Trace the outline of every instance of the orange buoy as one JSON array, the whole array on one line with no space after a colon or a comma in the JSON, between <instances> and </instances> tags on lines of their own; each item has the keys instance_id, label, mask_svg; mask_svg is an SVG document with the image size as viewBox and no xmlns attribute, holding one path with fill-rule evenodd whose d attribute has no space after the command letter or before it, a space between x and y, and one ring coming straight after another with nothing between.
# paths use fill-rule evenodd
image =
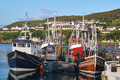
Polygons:
<instances>
[{"instance_id":1,"label":"orange buoy","mask_svg":"<svg viewBox=\"0 0 120 80\"><path fill-rule=\"evenodd\" d=\"M43 71L43 65L40 65L40 70Z\"/></svg>"},{"instance_id":2,"label":"orange buoy","mask_svg":"<svg viewBox=\"0 0 120 80\"><path fill-rule=\"evenodd\" d=\"M41 76L43 73L43 71L40 71Z\"/></svg>"}]
</instances>

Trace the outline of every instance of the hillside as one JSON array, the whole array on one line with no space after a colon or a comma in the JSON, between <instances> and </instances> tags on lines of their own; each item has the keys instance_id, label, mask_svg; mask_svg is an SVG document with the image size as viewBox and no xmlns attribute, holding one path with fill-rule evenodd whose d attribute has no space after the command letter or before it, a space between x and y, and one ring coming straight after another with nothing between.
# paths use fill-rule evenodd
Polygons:
<instances>
[{"instance_id":1,"label":"hillside","mask_svg":"<svg viewBox=\"0 0 120 80\"><path fill-rule=\"evenodd\" d=\"M120 9L116 9L116 10L109 11L97 13L92 14L88 15L85 15L85 19L89 19L87 20L91 19L94 19L102 21L107 22L106 26L113 26L120 27ZM55 19L57 19L57 21L75 21L83 19L82 18L82 16L59 16ZM39 20L33 21L28 21L28 25L31 27L32 26L40 26L40 24L46 22L46 19L42 20L43 21ZM16 22L6 26L4 27L12 27L18 25L19 26L23 26L24 25L24 21L19 21L21 22ZM50 18L49 21L53 21L53 18Z\"/></svg>"}]
</instances>

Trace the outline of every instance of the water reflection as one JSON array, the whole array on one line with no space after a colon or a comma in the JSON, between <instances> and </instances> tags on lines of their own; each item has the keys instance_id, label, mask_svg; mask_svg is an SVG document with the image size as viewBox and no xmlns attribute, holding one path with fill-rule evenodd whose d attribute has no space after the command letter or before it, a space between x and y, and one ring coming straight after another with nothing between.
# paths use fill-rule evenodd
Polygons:
<instances>
[{"instance_id":1,"label":"water reflection","mask_svg":"<svg viewBox=\"0 0 120 80\"><path fill-rule=\"evenodd\" d=\"M87 74L81 73L80 75L79 73L78 80L101 80L101 75L97 75L95 76Z\"/></svg>"},{"instance_id":2,"label":"water reflection","mask_svg":"<svg viewBox=\"0 0 120 80\"><path fill-rule=\"evenodd\" d=\"M0 44L0 62L6 62L7 60L7 55L10 51L11 53L12 46L11 48L11 44Z\"/></svg>"},{"instance_id":3,"label":"water reflection","mask_svg":"<svg viewBox=\"0 0 120 80\"><path fill-rule=\"evenodd\" d=\"M43 75L43 80L76 80L77 78L76 74L68 74L53 72L55 73L49 72L44 72Z\"/></svg>"},{"instance_id":4,"label":"water reflection","mask_svg":"<svg viewBox=\"0 0 120 80\"><path fill-rule=\"evenodd\" d=\"M42 72L32 72L20 75L16 75L11 72L10 73L9 71L8 80L76 80L76 76L74 75L67 75L59 73L53 72L46 72L40 73Z\"/></svg>"},{"instance_id":5,"label":"water reflection","mask_svg":"<svg viewBox=\"0 0 120 80\"><path fill-rule=\"evenodd\" d=\"M86 75L88 76L85 75L73 73L74 74L68 74L70 73L67 74L55 72L32 72L20 75L16 75L11 72L9 72L8 79L9 80L101 80L100 76L98 77L93 77Z\"/></svg>"},{"instance_id":6,"label":"water reflection","mask_svg":"<svg viewBox=\"0 0 120 80\"><path fill-rule=\"evenodd\" d=\"M8 80L40 80L41 76L38 72L32 72L24 74L18 75L13 74L11 71L10 71L8 75Z\"/></svg>"}]
</instances>

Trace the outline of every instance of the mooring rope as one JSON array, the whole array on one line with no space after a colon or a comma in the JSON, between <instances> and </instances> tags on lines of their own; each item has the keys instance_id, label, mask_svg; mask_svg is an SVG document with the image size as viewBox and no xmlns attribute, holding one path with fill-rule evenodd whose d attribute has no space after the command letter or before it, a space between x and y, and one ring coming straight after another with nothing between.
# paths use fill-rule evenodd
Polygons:
<instances>
[{"instance_id":1,"label":"mooring rope","mask_svg":"<svg viewBox=\"0 0 120 80\"><path fill-rule=\"evenodd\" d=\"M49 69L49 70L61 73L66 74L75 74L75 72L69 73L71 72L65 72L58 70L50 68L47 66L45 67Z\"/></svg>"},{"instance_id":2,"label":"mooring rope","mask_svg":"<svg viewBox=\"0 0 120 80\"><path fill-rule=\"evenodd\" d=\"M37 65L41 65L43 63L41 63L30 56L29 57L27 53L25 53L30 61L34 64ZM31 58L36 62L34 62L29 58ZM34 63L37 62L39 64Z\"/></svg>"}]
</instances>

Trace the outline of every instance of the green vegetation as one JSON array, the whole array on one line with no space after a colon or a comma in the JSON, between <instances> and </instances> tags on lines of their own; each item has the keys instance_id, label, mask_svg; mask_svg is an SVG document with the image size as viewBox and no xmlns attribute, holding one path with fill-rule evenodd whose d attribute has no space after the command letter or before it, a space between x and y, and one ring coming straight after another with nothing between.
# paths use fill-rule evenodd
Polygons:
<instances>
[{"instance_id":1,"label":"green vegetation","mask_svg":"<svg viewBox=\"0 0 120 80\"><path fill-rule=\"evenodd\" d=\"M29 27L31 27L35 26L39 27L41 22L40 20L35 20L37 21L28 21L27 23ZM20 22L16 22L9 25L4 26L6 27L11 27L20 26L24 26L25 22L26 21L18 21Z\"/></svg>"},{"instance_id":2,"label":"green vegetation","mask_svg":"<svg viewBox=\"0 0 120 80\"><path fill-rule=\"evenodd\" d=\"M6 41L7 40L12 41L12 39L16 39L18 36L20 32L3 32L5 33L0 33L0 42L2 40ZM36 31L35 30L31 30L32 34L32 37L41 37L39 38L44 39L45 35L44 37L45 33L45 32L40 30Z\"/></svg>"},{"instance_id":3,"label":"green vegetation","mask_svg":"<svg viewBox=\"0 0 120 80\"><path fill-rule=\"evenodd\" d=\"M120 33L120 30L116 30L114 31L113 31L109 34L105 34L107 35L103 38L111 39L115 40L115 36L117 40L120 40L120 35L119 37Z\"/></svg>"},{"instance_id":4,"label":"green vegetation","mask_svg":"<svg viewBox=\"0 0 120 80\"><path fill-rule=\"evenodd\" d=\"M116 40L120 40L120 36L118 35L120 35L120 31L119 30L113 31L109 34L101 34L100 31L97 30L98 38L99 41L101 41L101 40L106 38L109 39L113 39L114 41L116 35ZM12 41L12 39L16 39L20 32L3 32L5 33L0 33L0 42L1 40L6 41ZM32 31L32 37L40 37L40 39L45 39L45 32L46 34L45 30L40 30L34 31L36 30L30 30L31 33ZM62 41L66 42L67 41L70 39L71 35L73 30L62 30ZM59 32L59 31L58 30L58 32ZM51 34L51 33L50 32L50 34Z\"/></svg>"},{"instance_id":5,"label":"green vegetation","mask_svg":"<svg viewBox=\"0 0 120 80\"><path fill-rule=\"evenodd\" d=\"M99 25L104 26L104 30L105 29L109 26L115 26L116 28L120 28L120 9L118 9L114 10L105 12L90 14L91 15L85 15L85 19L89 20L92 19L98 20L104 22L106 22L106 24L102 24L98 23L95 25ZM109 34L101 34L100 31L96 31L98 32L98 40L100 40L101 42L101 40L106 38L108 39L112 38L110 39L115 39L115 37L116 35L116 39L119 40L120 40L120 36L118 35L120 35L120 31L118 29L117 31L113 31ZM14 39L18 36L19 32L14 33L14 32L9 33L5 32L6 33L0 33L0 40L9 40ZM82 16L60 16L56 18L58 22L59 21L73 21L82 20ZM38 27L42 25L46 30L47 27L48 26L43 23L47 22L47 19L43 19L45 20L40 21L42 20L30 21L28 21L28 26L33 27L37 26ZM40 29L39 31L31 30L31 31L35 37L37 36L41 38L42 39L46 38L45 37L45 30L41 31ZM72 30L64 30L62 31L63 37L63 41L65 41L69 40L70 36L71 36ZM24 26L24 23L26 22L22 21L18 21L20 22L16 22L6 26L4 27L9 27L20 26ZM52 17L53 18L49 18L49 21L53 21L54 18Z\"/></svg>"},{"instance_id":6,"label":"green vegetation","mask_svg":"<svg viewBox=\"0 0 120 80\"><path fill-rule=\"evenodd\" d=\"M96 13L88 15L85 15L85 19L90 20L90 19L94 19L104 22L106 22L106 24L97 24L100 25L104 25L104 28L108 27L106 26L111 26L120 27L120 9L115 9L117 10L108 11L106 12ZM59 21L73 21L82 20L82 16L60 16L56 18L58 22ZM47 19L43 19L45 20L40 21L42 20L30 21L28 21L28 25L31 27L38 26L38 27L42 25L40 24L45 24L43 23L47 22ZM19 26L23 26L25 22L23 21L18 21L20 22L16 22L6 26L4 27L10 27ZM53 18L49 18L49 21L53 21L54 18L52 17Z\"/></svg>"},{"instance_id":7,"label":"green vegetation","mask_svg":"<svg viewBox=\"0 0 120 80\"><path fill-rule=\"evenodd\" d=\"M64 41L68 41L70 38L73 30L64 30L62 31L63 37L62 41L63 40Z\"/></svg>"},{"instance_id":8,"label":"green vegetation","mask_svg":"<svg viewBox=\"0 0 120 80\"><path fill-rule=\"evenodd\" d=\"M17 37L19 33L20 32L3 32L5 33L0 33L0 42L2 40L6 41L7 40L11 41L13 39L17 38Z\"/></svg>"},{"instance_id":9,"label":"green vegetation","mask_svg":"<svg viewBox=\"0 0 120 80\"><path fill-rule=\"evenodd\" d=\"M12 39L16 39L20 32L3 32L5 33L0 33L0 41L3 41L1 40L6 41L7 40L8 41L12 41ZM32 31L32 37L40 37L40 39L45 39L45 30L40 30L34 31L36 30L30 30L31 33ZM68 41L71 35L72 31L73 30L62 30L63 37L63 41ZM28 35L28 34L27 33L27 35Z\"/></svg>"},{"instance_id":10,"label":"green vegetation","mask_svg":"<svg viewBox=\"0 0 120 80\"><path fill-rule=\"evenodd\" d=\"M31 30L32 34L32 37L40 37L40 39L44 39L45 37L45 31L44 30L40 30L34 31L36 30Z\"/></svg>"}]
</instances>

